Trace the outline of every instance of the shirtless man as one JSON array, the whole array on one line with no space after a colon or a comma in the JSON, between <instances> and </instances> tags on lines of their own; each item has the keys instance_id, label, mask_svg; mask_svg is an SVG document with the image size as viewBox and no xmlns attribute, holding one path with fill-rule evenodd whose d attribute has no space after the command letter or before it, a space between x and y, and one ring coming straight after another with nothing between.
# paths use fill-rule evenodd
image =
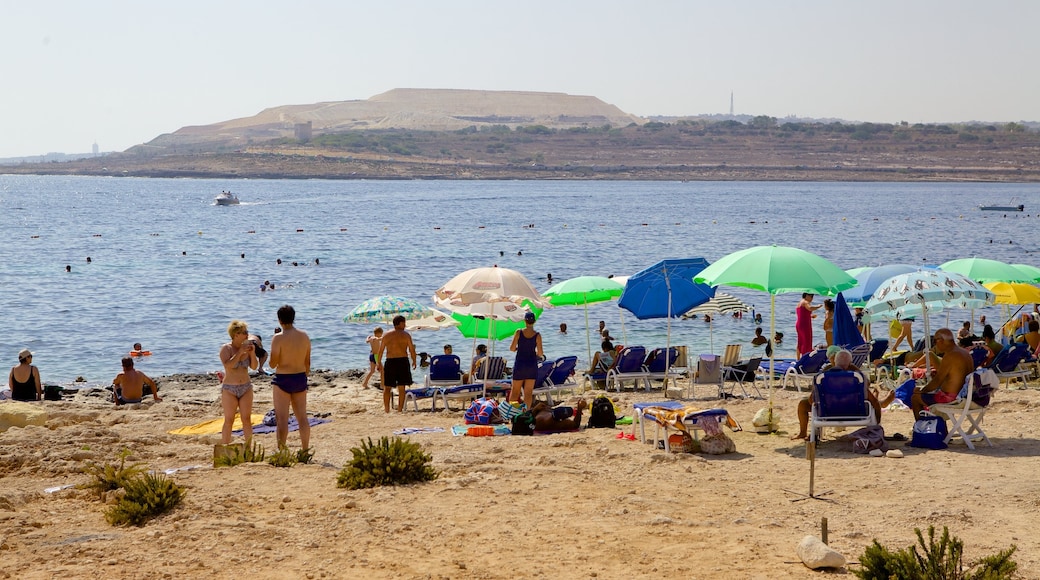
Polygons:
<instances>
[{"instance_id":1,"label":"shirtless man","mask_svg":"<svg viewBox=\"0 0 1040 580\"><path fill-rule=\"evenodd\" d=\"M274 370L273 387L273 404L276 416L276 436L279 449L286 446L289 428L289 405L298 422L302 449L309 449L310 426L308 421L306 407L308 386L307 379L311 364L311 345L308 335L294 327L295 311L291 305L284 305L278 309L277 314L280 326L282 331L272 337L270 352L270 367Z\"/></svg>"},{"instance_id":2,"label":"shirtless man","mask_svg":"<svg viewBox=\"0 0 1040 580\"><path fill-rule=\"evenodd\" d=\"M398 392L397 412L403 412L405 396L405 387L413 384L411 369L416 369L416 350L411 335L405 330L406 320L404 316L397 315L393 320L394 329L384 335L377 360L377 365L382 377L384 411L390 413L391 388L397 387ZM411 367L407 366L409 357L411 361Z\"/></svg>"},{"instance_id":3,"label":"shirtless man","mask_svg":"<svg viewBox=\"0 0 1040 580\"><path fill-rule=\"evenodd\" d=\"M587 408L587 403L584 399L580 399L574 411L574 416L563 418L558 418L551 407L544 402L540 401L534 404L531 410L535 420L534 429L541 432L554 432L578 430L580 428L582 411Z\"/></svg>"},{"instance_id":4,"label":"shirtless man","mask_svg":"<svg viewBox=\"0 0 1040 580\"><path fill-rule=\"evenodd\" d=\"M382 327L375 327L373 334L367 337L366 342L370 346L369 365L369 370L363 379L362 388L367 390L371 378L377 369L378 357L381 347L383 332Z\"/></svg>"},{"instance_id":5,"label":"shirtless man","mask_svg":"<svg viewBox=\"0 0 1040 580\"><path fill-rule=\"evenodd\" d=\"M934 350L942 356L933 379L923 387L915 390L912 396L911 405L915 420L919 419L921 410L925 407L936 403L941 404L954 401L965 382L966 377L974 371L974 363L968 351L958 345L951 330L947 328L943 328L936 331L933 341Z\"/></svg>"},{"instance_id":6,"label":"shirtless man","mask_svg":"<svg viewBox=\"0 0 1040 580\"><path fill-rule=\"evenodd\" d=\"M123 371L113 379L113 400L117 406L124 404L139 403L143 398L143 387L146 383L151 387L154 401L158 402L163 400L157 394L158 388L155 382L143 373L135 370L133 357L128 356L121 359Z\"/></svg>"}]
</instances>

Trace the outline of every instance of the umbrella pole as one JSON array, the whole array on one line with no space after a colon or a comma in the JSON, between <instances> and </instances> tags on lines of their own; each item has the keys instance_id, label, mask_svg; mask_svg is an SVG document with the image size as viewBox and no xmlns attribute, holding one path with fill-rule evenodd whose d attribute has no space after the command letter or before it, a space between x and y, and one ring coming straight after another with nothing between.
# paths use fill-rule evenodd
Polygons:
<instances>
[{"instance_id":1,"label":"umbrella pole","mask_svg":"<svg viewBox=\"0 0 1040 580\"><path fill-rule=\"evenodd\" d=\"M714 318L709 321L709 329L710 351L713 356L714 355L713 340L713 326Z\"/></svg>"},{"instance_id":2,"label":"umbrella pole","mask_svg":"<svg viewBox=\"0 0 1040 580\"><path fill-rule=\"evenodd\" d=\"M590 367L592 363L591 340L590 335L590 326L588 314L588 310L587 295L584 304L584 309L586 328L587 339L588 359Z\"/></svg>"},{"instance_id":3,"label":"umbrella pole","mask_svg":"<svg viewBox=\"0 0 1040 580\"><path fill-rule=\"evenodd\" d=\"M925 352L926 364L926 383L931 380L931 369L930 365L931 353L931 334L929 328L929 324L927 304L922 302L922 306L924 318L924 324L926 348ZM914 347L911 344L911 349Z\"/></svg>"},{"instance_id":4,"label":"umbrella pole","mask_svg":"<svg viewBox=\"0 0 1040 580\"><path fill-rule=\"evenodd\" d=\"M769 392L770 390L768 406L769 410L768 417L770 428L771 430L774 422L773 417L773 403L775 380L775 362L776 346L774 340L776 335L775 326L775 295L770 292L770 309L771 313L770 336L769 340L772 345L770 352L769 375L770 379Z\"/></svg>"}]
</instances>

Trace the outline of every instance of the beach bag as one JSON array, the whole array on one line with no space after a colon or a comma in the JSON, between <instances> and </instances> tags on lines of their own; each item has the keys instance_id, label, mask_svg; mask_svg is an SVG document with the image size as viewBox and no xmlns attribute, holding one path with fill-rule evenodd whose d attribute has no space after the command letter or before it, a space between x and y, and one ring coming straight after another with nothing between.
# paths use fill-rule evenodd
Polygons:
<instances>
[{"instance_id":1,"label":"beach bag","mask_svg":"<svg viewBox=\"0 0 1040 580\"><path fill-rule=\"evenodd\" d=\"M894 339L899 337L902 333L902 325L899 319L894 319L890 321L889 327L889 331L890 337Z\"/></svg>"},{"instance_id":2,"label":"beach bag","mask_svg":"<svg viewBox=\"0 0 1040 580\"><path fill-rule=\"evenodd\" d=\"M534 416L532 412L528 410L526 410L512 418L511 435L534 435Z\"/></svg>"},{"instance_id":3,"label":"beach bag","mask_svg":"<svg viewBox=\"0 0 1040 580\"><path fill-rule=\"evenodd\" d=\"M696 453L699 449L699 445L688 432L682 432L669 435L668 440L668 444L669 448L672 453Z\"/></svg>"},{"instance_id":4,"label":"beach bag","mask_svg":"<svg viewBox=\"0 0 1040 580\"><path fill-rule=\"evenodd\" d=\"M497 407L496 401L492 399L478 398L471 403L469 408L464 412L464 422L467 424L490 425Z\"/></svg>"},{"instance_id":5,"label":"beach bag","mask_svg":"<svg viewBox=\"0 0 1040 580\"><path fill-rule=\"evenodd\" d=\"M48 384L43 385L43 399L50 401L61 401L63 389L60 385Z\"/></svg>"},{"instance_id":6,"label":"beach bag","mask_svg":"<svg viewBox=\"0 0 1040 580\"><path fill-rule=\"evenodd\" d=\"M718 422L714 419L710 419L699 423L705 432L705 436L700 439L700 451L705 454L718 455L736 452L735 443L727 434L723 432Z\"/></svg>"},{"instance_id":7,"label":"beach bag","mask_svg":"<svg viewBox=\"0 0 1040 580\"><path fill-rule=\"evenodd\" d=\"M591 407L590 415L588 423L588 427L593 428L616 428L616 417L613 404L609 398L604 396L600 396L595 399Z\"/></svg>"},{"instance_id":8,"label":"beach bag","mask_svg":"<svg viewBox=\"0 0 1040 580\"><path fill-rule=\"evenodd\" d=\"M848 437L852 442L852 448L853 452L863 454L868 454L871 450L878 449L882 451L888 451L888 446L885 437L883 428L879 425L874 425L861 428L848 435Z\"/></svg>"},{"instance_id":9,"label":"beach bag","mask_svg":"<svg viewBox=\"0 0 1040 580\"><path fill-rule=\"evenodd\" d=\"M514 417L520 414L526 410L526 406L523 402L511 403L508 401L503 401L498 404L498 412L502 419L507 423L511 423Z\"/></svg>"},{"instance_id":10,"label":"beach bag","mask_svg":"<svg viewBox=\"0 0 1040 580\"><path fill-rule=\"evenodd\" d=\"M911 407L911 400L916 387L916 381L911 378L895 389L894 393L896 398L908 407Z\"/></svg>"},{"instance_id":11,"label":"beach bag","mask_svg":"<svg viewBox=\"0 0 1040 580\"><path fill-rule=\"evenodd\" d=\"M945 449L949 446L945 443L945 439L948 433L945 420L941 417L922 411L921 418L915 422L911 439L909 445L913 447L931 449Z\"/></svg>"}]
</instances>

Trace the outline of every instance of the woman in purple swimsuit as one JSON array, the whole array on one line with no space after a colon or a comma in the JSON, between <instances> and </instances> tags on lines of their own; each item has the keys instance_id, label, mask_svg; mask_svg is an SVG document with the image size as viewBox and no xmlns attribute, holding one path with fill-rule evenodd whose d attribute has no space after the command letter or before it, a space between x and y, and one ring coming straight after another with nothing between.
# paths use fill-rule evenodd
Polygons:
<instances>
[{"instance_id":1,"label":"woman in purple swimsuit","mask_svg":"<svg viewBox=\"0 0 1040 580\"><path fill-rule=\"evenodd\" d=\"M519 401L520 393L522 388L524 402L529 410L532 406L533 400L533 391L537 375L538 365L543 356L541 335L534 330L535 316L533 312L527 312L525 316L525 328L517 330L514 335L510 350L517 353L513 367L512 386L508 399L510 401Z\"/></svg>"},{"instance_id":2,"label":"woman in purple swimsuit","mask_svg":"<svg viewBox=\"0 0 1040 580\"><path fill-rule=\"evenodd\" d=\"M233 320L229 325L227 331L232 341L221 347L219 356L224 368L221 392L221 403L224 415L222 430L222 443L226 445L231 442L231 434L236 412L240 415L243 428L243 434L248 445L252 437L251 416L253 393L249 372L249 368L258 369L259 363L255 350L255 346L248 338L248 330L245 321Z\"/></svg>"}]
</instances>

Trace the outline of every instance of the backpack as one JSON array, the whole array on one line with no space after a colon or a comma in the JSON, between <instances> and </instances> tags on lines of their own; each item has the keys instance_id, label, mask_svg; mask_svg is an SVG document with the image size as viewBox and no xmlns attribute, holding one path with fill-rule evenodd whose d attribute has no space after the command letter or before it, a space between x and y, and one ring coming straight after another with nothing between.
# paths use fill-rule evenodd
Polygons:
<instances>
[{"instance_id":1,"label":"backpack","mask_svg":"<svg viewBox=\"0 0 1040 580\"><path fill-rule=\"evenodd\" d=\"M592 405L588 423L588 427L593 428L615 428L616 424L616 417L613 404L609 397L601 396L595 399Z\"/></svg>"},{"instance_id":2,"label":"backpack","mask_svg":"<svg viewBox=\"0 0 1040 580\"><path fill-rule=\"evenodd\" d=\"M468 424L491 425L497 406L496 402L492 399L478 398L472 402L470 406L464 413L464 422Z\"/></svg>"},{"instance_id":3,"label":"backpack","mask_svg":"<svg viewBox=\"0 0 1040 580\"><path fill-rule=\"evenodd\" d=\"M525 411L513 417L511 432L512 435L534 435L534 414L530 411Z\"/></svg>"},{"instance_id":4,"label":"backpack","mask_svg":"<svg viewBox=\"0 0 1040 580\"><path fill-rule=\"evenodd\" d=\"M949 446L945 443L945 439L948 433L945 420L941 417L923 412L920 419L915 422L911 439L909 446L914 447L933 449L945 449Z\"/></svg>"}]
</instances>

